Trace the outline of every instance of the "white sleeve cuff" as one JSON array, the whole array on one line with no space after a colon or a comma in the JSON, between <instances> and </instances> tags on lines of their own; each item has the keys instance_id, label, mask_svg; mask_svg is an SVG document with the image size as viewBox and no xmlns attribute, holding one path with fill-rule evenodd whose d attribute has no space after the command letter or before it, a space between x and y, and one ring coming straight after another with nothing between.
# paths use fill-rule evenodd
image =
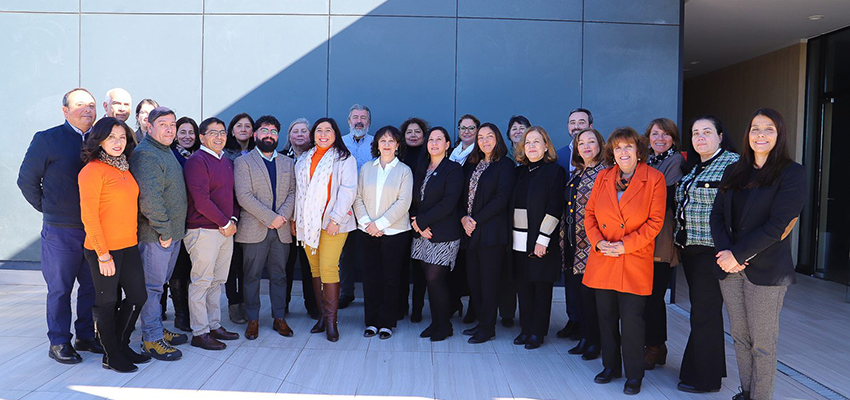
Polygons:
<instances>
[{"instance_id":1,"label":"white sleeve cuff","mask_svg":"<svg viewBox=\"0 0 850 400\"><path fill-rule=\"evenodd\" d=\"M547 248L550 242L550 238L543 235L539 235L536 241L536 243L541 245Z\"/></svg>"},{"instance_id":2,"label":"white sleeve cuff","mask_svg":"<svg viewBox=\"0 0 850 400\"><path fill-rule=\"evenodd\" d=\"M220 228L222 229L227 229L233 224L233 220L231 220L233 219L229 220L227 224L224 226Z\"/></svg>"},{"instance_id":3,"label":"white sleeve cuff","mask_svg":"<svg viewBox=\"0 0 850 400\"><path fill-rule=\"evenodd\" d=\"M384 217L382 217L375 221L376 226L378 230L382 231L389 227L391 225L388 220Z\"/></svg>"}]
</instances>

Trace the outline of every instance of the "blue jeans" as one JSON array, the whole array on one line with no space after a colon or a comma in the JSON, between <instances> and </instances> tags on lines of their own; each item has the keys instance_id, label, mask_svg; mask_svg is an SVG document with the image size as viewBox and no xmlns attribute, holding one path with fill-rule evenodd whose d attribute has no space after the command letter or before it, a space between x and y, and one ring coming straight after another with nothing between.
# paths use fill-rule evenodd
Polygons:
<instances>
[{"instance_id":1,"label":"blue jeans","mask_svg":"<svg viewBox=\"0 0 850 400\"><path fill-rule=\"evenodd\" d=\"M158 242L140 242L139 245L144 271L147 300L141 310L140 314L142 337L143 341L155 341L163 339L163 327L161 319L161 306L160 301L163 294L163 286L170 278L174 269L181 244L180 240L173 240L168 249L162 247Z\"/></svg>"},{"instance_id":2,"label":"blue jeans","mask_svg":"<svg viewBox=\"0 0 850 400\"><path fill-rule=\"evenodd\" d=\"M69 343L72 337L70 330L71 320L71 295L75 281L79 282L75 327L77 337L84 340L94 338L94 326L92 314L92 307L96 296L90 270L83 254L84 230L80 228L64 227L44 223L41 235L41 268L48 290L46 308L49 341L51 345Z\"/></svg>"}]
</instances>

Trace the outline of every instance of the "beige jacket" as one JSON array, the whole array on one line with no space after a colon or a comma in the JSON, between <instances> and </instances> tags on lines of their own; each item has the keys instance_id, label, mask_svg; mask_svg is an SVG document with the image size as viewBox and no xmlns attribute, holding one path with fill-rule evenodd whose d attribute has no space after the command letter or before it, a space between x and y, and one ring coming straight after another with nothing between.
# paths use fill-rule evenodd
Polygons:
<instances>
[{"instance_id":1,"label":"beige jacket","mask_svg":"<svg viewBox=\"0 0 850 400\"><path fill-rule=\"evenodd\" d=\"M411 229L409 211L412 200L413 176L409 167L396 158L386 166L388 173L381 189L380 199L377 198L377 185L378 175L381 171L379 159L365 163L362 167L359 176L356 195L353 207L360 229L365 231L365 226L370 222L374 221L378 229L388 234L400 233Z\"/></svg>"},{"instance_id":2,"label":"beige jacket","mask_svg":"<svg viewBox=\"0 0 850 400\"><path fill-rule=\"evenodd\" d=\"M276 167L276 186L277 208L272 210L273 197L270 177L259 150L253 150L236 159L234 163L235 185L236 198L241 208L240 219L237 225L237 232L234 240L239 243L258 243L264 240L268 233L269 226L279 214L287 219L287 223L277 229L277 233L282 243L292 243L292 237L288 221L292 219L295 203L295 195L296 183L294 172L294 160L280 154L274 159Z\"/></svg>"}]
</instances>

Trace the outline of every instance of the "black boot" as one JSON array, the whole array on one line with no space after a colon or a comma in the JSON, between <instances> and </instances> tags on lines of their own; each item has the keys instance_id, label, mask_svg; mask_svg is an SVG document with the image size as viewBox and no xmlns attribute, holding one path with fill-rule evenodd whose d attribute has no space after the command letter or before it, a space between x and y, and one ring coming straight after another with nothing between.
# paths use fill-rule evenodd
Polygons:
<instances>
[{"instance_id":1,"label":"black boot","mask_svg":"<svg viewBox=\"0 0 850 400\"><path fill-rule=\"evenodd\" d=\"M177 279L171 279L169 282L169 286L171 290L172 303L173 303L175 315L174 322L174 327L179 330L186 332L191 332L189 317L188 292L188 281Z\"/></svg>"},{"instance_id":2,"label":"black boot","mask_svg":"<svg viewBox=\"0 0 850 400\"><path fill-rule=\"evenodd\" d=\"M116 318L114 305L110 304L103 307L94 306L93 311L97 314L96 321L96 328L99 334L101 343L104 349L104 353L102 361L102 365L104 369L111 369L121 373L134 372L139 369L123 355L120 349L119 340L116 330Z\"/></svg>"},{"instance_id":3,"label":"black boot","mask_svg":"<svg viewBox=\"0 0 850 400\"><path fill-rule=\"evenodd\" d=\"M324 299L323 289L322 285L321 278L315 277L312 280L317 309L319 310L320 316L316 324L311 328L310 333L320 333L326 331L326 311Z\"/></svg>"},{"instance_id":4,"label":"black boot","mask_svg":"<svg viewBox=\"0 0 850 400\"><path fill-rule=\"evenodd\" d=\"M135 364L150 362L151 356L147 354L140 354L133 351L129 345L130 341L130 337L133 331L141 310L141 306L136 306L124 300L121 304L116 322L116 333L118 337L121 354L129 361Z\"/></svg>"},{"instance_id":5,"label":"black boot","mask_svg":"<svg viewBox=\"0 0 850 400\"><path fill-rule=\"evenodd\" d=\"M163 286L163 291L162 295L160 299L161 311L161 320L163 321L167 320L167 299L169 291L169 285L170 284L166 283Z\"/></svg>"}]
</instances>

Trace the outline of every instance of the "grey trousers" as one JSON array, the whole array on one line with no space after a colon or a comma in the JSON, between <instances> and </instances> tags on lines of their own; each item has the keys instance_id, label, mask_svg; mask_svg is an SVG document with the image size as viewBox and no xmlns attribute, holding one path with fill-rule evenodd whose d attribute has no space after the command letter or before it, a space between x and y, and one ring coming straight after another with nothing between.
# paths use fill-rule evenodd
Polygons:
<instances>
[{"instance_id":1,"label":"grey trousers","mask_svg":"<svg viewBox=\"0 0 850 400\"><path fill-rule=\"evenodd\" d=\"M233 236L226 237L221 234L218 229L189 229L184 241L192 263L188 293L189 302L190 325L194 336L199 336L221 327L220 323L221 315L220 307L222 286L227 279L234 245Z\"/></svg>"},{"instance_id":2,"label":"grey trousers","mask_svg":"<svg viewBox=\"0 0 850 400\"><path fill-rule=\"evenodd\" d=\"M269 285L272 318L284 318L287 292L286 266L291 244L285 244L281 242L276 230L269 229L267 235L264 240L258 243L241 243L243 251L243 267L244 275L243 284L244 300L247 319L253 321L259 319L260 301L260 282L264 268L268 267Z\"/></svg>"},{"instance_id":3,"label":"grey trousers","mask_svg":"<svg viewBox=\"0 0 850 400\"><path fill-rule=\"evenodd\" d=\"M729 276L720 281L720 287L730 321L731 332L734 342L741 386L745 391L749 391L751 399L772 399L773 395L777 362L777 345L779 333L779 316L788 286L759 286L750 282L743 271Z\"/></svg>"}]
</instances>

